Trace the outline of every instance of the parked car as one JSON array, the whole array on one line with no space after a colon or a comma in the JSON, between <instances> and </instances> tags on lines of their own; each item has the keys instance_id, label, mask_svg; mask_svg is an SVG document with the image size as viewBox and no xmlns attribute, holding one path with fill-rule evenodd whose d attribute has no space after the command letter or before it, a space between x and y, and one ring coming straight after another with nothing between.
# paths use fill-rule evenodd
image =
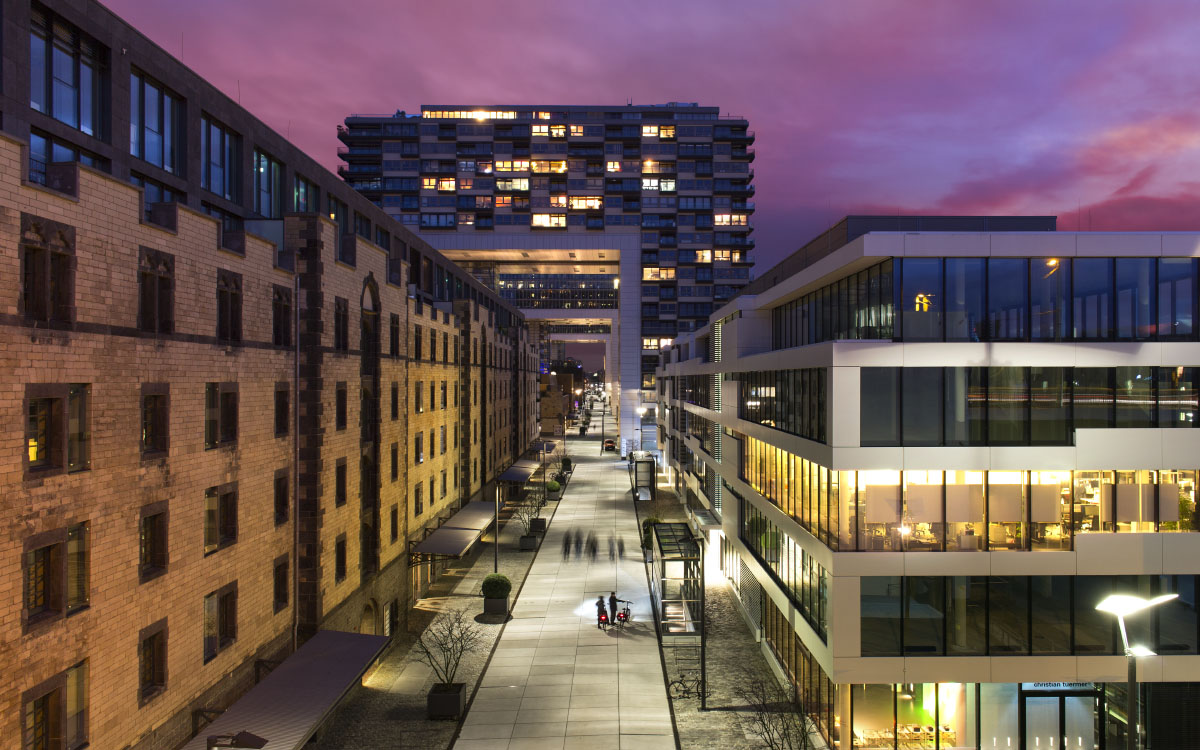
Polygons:
<instances>
[{"instance_id":1,"label":"parked car","mask_svg":"<svg viewBox=\"0 0 1200 750\"><path fill-rule=\"evenodd\" d=\"M603 451L616 451L616 445L615 440L611 439L605 439L603 443Z\"/></svg>"}]
</instances>

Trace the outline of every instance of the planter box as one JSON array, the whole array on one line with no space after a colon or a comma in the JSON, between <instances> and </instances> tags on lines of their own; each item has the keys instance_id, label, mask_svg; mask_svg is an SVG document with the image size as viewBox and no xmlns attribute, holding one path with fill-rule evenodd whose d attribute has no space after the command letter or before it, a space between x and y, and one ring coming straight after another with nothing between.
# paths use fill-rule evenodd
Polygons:
<instances>
[{"instance_id":1,"label":"planter box","mask_svg":"<svg viewBox=\"0 0 1200 750\"><path fill-rule=\"evenodd\" d=\"M531 520L530 529L531 533L545 533L547 529L547 519L540 517L538 517Z\"/></svg>"},{"instance_id":2,"label":"planter box","mask_svg":"<svg viewBox=\"0 0 1200 750\"><path fill-rule=\"evenodd\" d=\"M549 501L556 501L561 499L562 490L561 492L561 488L559 491L547 491L546 496Z\"/></svg>"},{"instance_id":3,"label":"planter box","mask_svg":"<svg viewBox=\"0 0 1200 750\"><path fill-rule=\"evenodd\" d=\"M536 549L538 537L535 535L531 534L521 536L519 549L522 551L531 551Z\"/></svg>"},{"instance_id":4,"label":"planter box","mask_svg":"<svg viewBox=\"0 0 1200 750\"><path fill-rule=\"evenodd\" d=\"M439 684L433 686L427 696L427 715L429 719L450 719L457 720L465 712L466 700L466 683Z\"/></svg>"},{"instance_id":5,"label":"planter box","mask_svg":"<svg viewBox=\"0 0 1200 750\"><path fill-rule=\"evenodd\" d=\"M508 597L498 598L492 598L484 597L484 613L491 615L508 615L509 602Z\"/></svg>"}]
</instances>

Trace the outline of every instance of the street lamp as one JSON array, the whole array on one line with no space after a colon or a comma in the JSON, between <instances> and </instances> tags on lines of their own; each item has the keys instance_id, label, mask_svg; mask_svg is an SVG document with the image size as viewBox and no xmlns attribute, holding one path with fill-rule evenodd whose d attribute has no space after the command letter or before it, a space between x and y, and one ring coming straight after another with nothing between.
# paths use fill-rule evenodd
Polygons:
<instances>
[{"instance_id":1,"label":"street lamp","mask_svg":"<svg viewBox=\"0 0 1200 750\"><path fill-rule=\"evenodd\" d=\"M1154 656L1155 652L1142 645L1130 645L1125 625L1126 617L1177 598L1179 594L1171 593L1148 599L1126 594L1112 594L1096 605L1096 610L1115 615L1118 621L1128 668L1127 701L1126 712L1127 716L1126 745L1127 750L1135 750L1137 729L1136 713L1137 709L1136 692L1136 657Z\"/></svg>"},{"instance_id":2,"label":"street lamp","mask_svg":"<svg viewBox=\"0 0 1200 750\"><path fill-rule=\"evenodd\" d=\"M637 430L638 433L637 450L642 450L642 420L647 411L647 407L641 406L636 409L636 413L638 417Z\"/></svg>"}]
</instances>

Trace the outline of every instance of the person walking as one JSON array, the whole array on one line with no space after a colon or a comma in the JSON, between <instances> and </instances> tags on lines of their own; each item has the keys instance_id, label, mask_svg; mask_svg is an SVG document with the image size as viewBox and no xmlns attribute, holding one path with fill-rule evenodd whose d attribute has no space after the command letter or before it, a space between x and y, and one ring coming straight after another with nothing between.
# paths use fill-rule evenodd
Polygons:
<instances>
[{"instance_id":1,"label":"person walking","mask_svg":"<svg viewBox=\"0 0 1200 750\"><path fill-rule=\"evenodd\" d=\"M616 624L619 608L618 610L619 601L614 591L611 593L608 601L610 614L610 621L612 624Z\"/></svg>"},{"instance_id":2,"label":"person walking","mask_svg":"<svg viewBox=\"0 0 1200 750\"><path fill-rule=\"evenodd\" d=\"M564 560L568 560L570 556L572 540L570 529L564 533L562 548L562 556Z\"/></svg>"},{"instance_id":3,"label":"person walking","mask_svg":"<svg viewBox=\"0 0 1200 750\"><path fill-rule=\"evenodd\" d=\"M597 614L597 625L598 629L605 630L606 608L603 595L599 595L596 602Z\"/></svg>"},{"instance_id":4,"label":"person walking","mask_svg":"<svg viewBox=\"0 0 1200 750\"><path fill-rule=\"evenodd\" d=\"M619 559L623 559L625 552L625 545L624 541L622 536L622 538L618 538L617 543L618 550L617 550Z\"/></svg>"},{"instance_id":5,"label":"person walking","mask_svg":"<svg viewBox=\"0 0 1200 750\"><path fill-rule=\"evenodd\" d=\"M589 532L587 540L587 553L590 560L594 562L597 558L598 546L594 532Z\"/></svg>"},{"instance_id":6,"label":"person walking","mask_svg":"<svg viewBox=\"0 0 1200 750\"><path fill-rule=\"evenodd\" d=\"M574 546L576 559L580 558L582 554L583 542L583 538L582 533L577 529L574 534Z\"/></svg>"},{"instance_id":7,"label":"person walking","mask_svg":"<svg viewBox=\"0 0 1200 750\"><path fill-rule=\"evenodd\" d=\"M608 557L610 561L615 560L615 544L614 539L611 534L608 538Z\"/></svg>"}]
</instances>

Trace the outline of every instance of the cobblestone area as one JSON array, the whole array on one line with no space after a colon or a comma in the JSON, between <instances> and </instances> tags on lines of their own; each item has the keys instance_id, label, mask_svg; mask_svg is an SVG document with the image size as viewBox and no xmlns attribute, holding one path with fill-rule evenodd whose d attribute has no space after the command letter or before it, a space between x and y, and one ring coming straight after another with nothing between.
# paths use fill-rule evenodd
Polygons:
<instances>
[{"instance_id":1,"label":"cobblestone area","mask_svg":"<svg viewBox=\"0 0 1200 750\"><path fill-rule=\"evenodd\" d=\"M481 587L483 578L493 571L493 548L489 543L479 544L471 559L460 561L441 575L410 615L409 632L395 634L393 643L365 684L354 688L324 724L317 738L308 744L308 750L364 750L370 748L441 750L449 747L459 724L454 721L431 721L426 718L426 693L434 681L432 672L417 659L413 645L418 634L438 617L455 610L462 610L474 615L482 613ZM502 512L499 571L512 581L514 602L532 564L534 553L517 550L521 527L515 518L504 522ZM476 687L503 625L480 616L476 621L485 632L484 644L463 658L456 680L467 683L469 700ZM559 503L551 501L543 510L543 516L552 517Z\"/></svg>"}]
</instances>

